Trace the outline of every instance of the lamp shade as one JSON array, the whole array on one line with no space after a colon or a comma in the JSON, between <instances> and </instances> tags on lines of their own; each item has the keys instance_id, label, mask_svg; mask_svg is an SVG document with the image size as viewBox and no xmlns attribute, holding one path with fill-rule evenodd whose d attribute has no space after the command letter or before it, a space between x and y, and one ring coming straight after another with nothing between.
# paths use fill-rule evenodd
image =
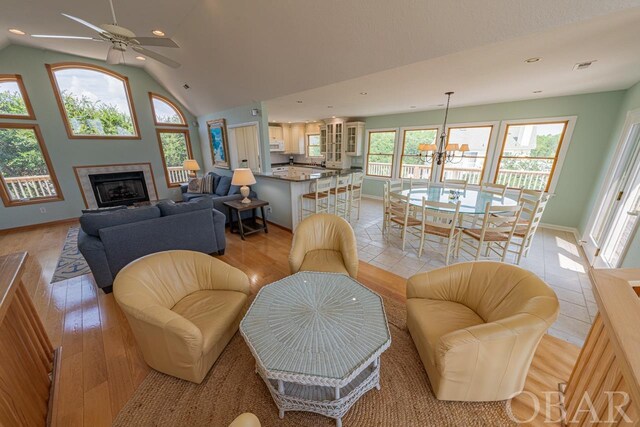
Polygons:
<instances>
[{"instance_id":1,"label":"lamp shade","mask_svg":"<svg viewBox=\"0 0 640 427\"><path fill-rule=\"evenodd\" d=\"M199 171L200 167L198 163L195 159L188 159L183 162L183 169L190 171Z\"/></svg>"},{"instance_id":2,"label":"lamp shade","mask_svg":"<svg viewBox=\"0 0 640 427\"><path fill-rule=\"evenodd\" d=\"M435 151L437 150L437 146L434 144L426 144L422 143L424 144L419 144L418 150L420 151L424 151L428 152L431 151Z\"/></svg>"},{"instance_id":3,"label":"lamp shade","mask_svg":"<svg viewBox=\"0 0 640 427\"><path fill-rule=\"evenodd\" d=\"M462 144L459 149L459 151L463 152L467 152L470 151L469 145L467 144Z\"/></svg>"},{"instance_id":4,"label":"lamp shade","mask_svg":"<svg viewBox=\"0 0 640 427\"><path fill-rule=\"evenodd\" d=\"M447 144L445 151L449 152L452 151L458 151L459 149L459 145L457 144Z\"/></svg>"},{"instance_id":5,"label":"lamp shade","mask_svg":"<svg viewBox=\"0 0 640 427\"><path fill-rule=\"evenodd\" d=\"M256 181L251 169L247 168L238 168L234 170L231 185L245 186L252 185L256 183Z\"/></svg>"}]
</instances>

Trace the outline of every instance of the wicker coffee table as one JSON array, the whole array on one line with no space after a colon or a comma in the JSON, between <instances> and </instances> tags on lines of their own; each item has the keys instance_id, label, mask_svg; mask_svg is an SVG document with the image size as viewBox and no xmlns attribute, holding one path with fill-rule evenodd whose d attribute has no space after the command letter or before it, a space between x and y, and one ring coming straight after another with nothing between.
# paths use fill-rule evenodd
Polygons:
<instances>
[{"instance_id":1,"label":"wicker coffee table","mask_svg":"<svg viewBox=\"0 0 640 427\"><path fill-rule=\"evenodd\" d=\"M300 272L262 288L240 325L240 331L256 359L256 371L263 379L279 409L279 415L282 419L286 411L306 411L318 413L336 419L336 425L340 427L342 417L361 396L374 387L380 389L380 355L392 344L381 297L346 275L330 273Z\"/></svg>"}]
</instances>

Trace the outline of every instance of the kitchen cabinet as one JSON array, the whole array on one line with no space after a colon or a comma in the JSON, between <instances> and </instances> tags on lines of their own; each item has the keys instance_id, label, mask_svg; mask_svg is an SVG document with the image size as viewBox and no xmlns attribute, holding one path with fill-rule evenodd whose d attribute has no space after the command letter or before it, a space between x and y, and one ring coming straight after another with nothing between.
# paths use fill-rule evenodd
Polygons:
<instances>
[{"instance_id":1,"label":"kitchen cabinet","mask_svg":"<svg viewBox=\"0 0 640 427\"><path fill-rule=\"evenodd\" d=\"M346 168L350 167L350 159L345 154L345 146L344 142L345 134L345 121L342 119L333 119L325 121L326 133L326 154L325 152L326 166L329 168ZM322 127L321 129L321 147L322 145Z\"/></svg>"},{"instance_id":2,"label":"kitchen cabinet","mask_svg":"<svg viewBox=\"0 0 640 427\"><path fill-rule=\"evenodd\" d=\"M288 137L289 138L285 137L285 154L305 154L305 123L295 123L290 125Z\"/></svg>"},{"instance_id":3,"label":"kitchen cabinet","mask_svg":"<svg viewBox=\"0 0 640 427\"><path fill-rule=\"evenodd\" d=\"M284 141L283 129L282 126L278 125L269 125L269 138L270 142Z\"/></svg>"},{"instance_id":4,"label":"kitchen cabinet","mask_svg":"<svg viewBox=\"0 0 640 427\"><path fill-rule=\"evenodd\" d=\"M365 122L348 122L346 123L345 150L345 154L349 156L358 156L362 155L363 149L364 134Z\"/></svg>"}]
</instances>

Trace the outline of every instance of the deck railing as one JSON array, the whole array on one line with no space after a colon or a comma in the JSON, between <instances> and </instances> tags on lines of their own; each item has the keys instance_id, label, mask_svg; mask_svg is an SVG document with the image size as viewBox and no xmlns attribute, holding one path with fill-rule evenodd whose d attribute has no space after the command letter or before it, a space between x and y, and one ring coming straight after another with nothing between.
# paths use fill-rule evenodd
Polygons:
<instances>
[{"instance_id":1,"label":"deck railing","mask_svg":"<svg viewBox=\"0 0 640 427\"><path fill-rule=\"evenodd\" d=\"M55 187L49 175L39 175L37 176L13 177L4 178L7 187L12 200L25 200L37 198L56 197L56 192Z\"/></svg>"},{"instance_id":2,"label":"deck railing","mask_svg":"<svg viewBox=\"0 0 640 427\"><path fill-rule=\"evenodd\" d=\"M539 190L545 190L550 173L545 171L534 171L508 170L502 169L498 176L497 182L501 184L506 184L510 187L515 188L525 188ZM482 170L478 169L457 167L454 165L447 164L445 171L446 179L465 179L471 183L480 183ZM412 177L415 179L426 180L431 178L431 165L402 165L401 176L405 178ZM367 169L368 175L383 176L391 176L392 165L387 163L380 163L370 162Z\"/></svg>"},{"instance_id":3,"label":"deck railing","mask_svg":"<svg viewBox=\"0 0 640 427\"><path fill-rule=\"evenodd\" d=\"M189 172L180 166L175 167L167 167L169 175L169 179L170 183L184 183L189 181Z\"/></svg>"}]
</instances>

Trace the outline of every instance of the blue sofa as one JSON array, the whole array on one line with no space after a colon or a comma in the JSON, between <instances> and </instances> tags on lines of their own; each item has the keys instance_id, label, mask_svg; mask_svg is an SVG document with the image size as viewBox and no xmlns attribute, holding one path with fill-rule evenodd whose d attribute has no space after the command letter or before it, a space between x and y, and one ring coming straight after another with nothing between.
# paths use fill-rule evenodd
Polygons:
<instances>
[{"instance_id":1,"label":"blue sofa","mask_svg":"<svg viewBox=\"0 0 640 427\"><path fill-rule=\"evenodd\" d=\"M240 187L235 185L231 185L231 177L217 174L211 171L208 175L213 176L213 193L192 193L188 192L188 184L181 184L182 200L186 202L202 198L207 198L213 200L213 208L227 215L228 214L228 210L223 203L231 200L240 200L243 198L240 193ZM252 212L246 211L242 213L242 218L248 218L252 216ZM249 196L251 198L257 198L257 195L252 189ZM229 223L229 218L226 218L226 223Z\"/></svg>"},{"instance_id":2,"label":"blue sofa","mask_svg":"<svg viewBox=\"0 0 640 427\"><path fill-rule=\"evenodd\" d=\"M84 213L80 218L81 227L78 237L78 248L84 257L92 272L97 285L106 293L111 292L113 281L120 270L134 260L149 254L169 250L181 249L201 252L209 254L214 253L223 254L226 246L225 233L225 215L213 208L213 201L208 198L201 198L191 202L185 203L161 202L154 206L129 209L125 208L103 212Z\"/></svg>"}]
</instances>

